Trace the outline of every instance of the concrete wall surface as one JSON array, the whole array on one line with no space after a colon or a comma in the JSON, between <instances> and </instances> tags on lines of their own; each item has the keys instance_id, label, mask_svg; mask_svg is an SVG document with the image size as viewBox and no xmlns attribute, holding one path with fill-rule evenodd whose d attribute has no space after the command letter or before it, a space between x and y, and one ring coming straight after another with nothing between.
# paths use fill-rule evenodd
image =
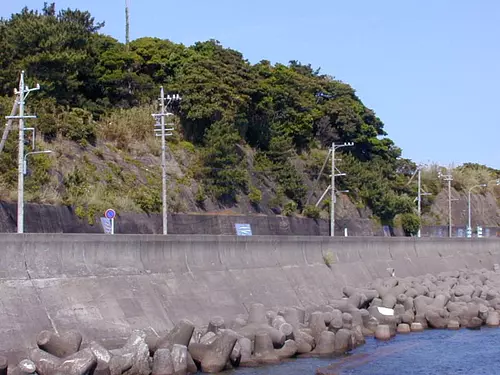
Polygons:
<instances>
[{"instance_id":1,"label":"concrete wall surface","mask_svg":"<svg viewBox=\"0 0 500 375\"><path fill-rule=\"evenodd\" d=\"M325 303L340 296L343 285L363 285L376 278L389 276L387 268L394 268L397 277L412 276L464 268L490 268L500 261L500 241L496 239L376 238L280 237L187 236L46 234L0 234L0 351L16 360L35 344L36 333L44 329L62 331L73 328L79 329L87 340L96 339L111 347L121 344L132 329L139 328L154 334L161 334L182 318L187 318L200 325L207 323L210 317L220 315L228 319L245 312L251 303L260 302L270 308L297 305L305 307ZM325 263L325 258L330 259L330 268Z\"/></svg>"}]
</instances>

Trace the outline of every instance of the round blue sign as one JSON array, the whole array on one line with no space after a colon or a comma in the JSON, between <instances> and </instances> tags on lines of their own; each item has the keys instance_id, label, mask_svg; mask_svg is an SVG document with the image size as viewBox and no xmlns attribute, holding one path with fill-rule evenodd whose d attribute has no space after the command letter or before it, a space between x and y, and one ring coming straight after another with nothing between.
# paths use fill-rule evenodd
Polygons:
<instances>
[{"instance_id":1,"label":"round blue sign","mask_svg":"<svg viewBox=\"0 0 500 375\"><path fill-rule=\"evenodd\" d=\"M114 219L116 215L116 212L112 209L107 209L105 213L105 217L109 219Z\"/></svg>"}]
</instances>

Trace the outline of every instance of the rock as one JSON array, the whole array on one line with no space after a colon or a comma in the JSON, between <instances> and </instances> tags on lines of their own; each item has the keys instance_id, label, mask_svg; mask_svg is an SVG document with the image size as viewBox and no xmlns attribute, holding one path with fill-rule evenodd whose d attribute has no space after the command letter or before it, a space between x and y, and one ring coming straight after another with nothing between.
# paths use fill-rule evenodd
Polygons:
<instances>
[{"instance_id":1,"label":"rock","mask_svg":"<svg viewBox=\"0 0 500 375\"><path fill-rule=\"evenodd\" d=\"M237 342L240 347L240 352L241 356L240 363L240 367L252 367L256 365L257 365L257 363L252 357L252 341L245 337L241 337L239 338L238 338Z\"/></svg>"},{"instance_id":2,"label":"rock","mask_svg":"<svg viewBox=\"0 0 500 375\"><path fill-rule=\"evenodd\" d=\"M351 333L349 330L345 329L340 329L335 335L335 352L340 353L344 353L352 349L352 346Z\"/></svg>"},{"instance_id":3,"label":"rock","mask_svg":"<svg viewBox=\"0 0 500 375\"><path fill-rule=\"evenodd\" d=\"M60 358L64 358L77 352L80 348L82 341L82 337L80 333L76 331L71 330L59 335L49 331L43 330L45 331L41 331L37 337L37 344L39 348L55 356Z\"/></svg>"},{"instance_id":4,"label":"rock","mask_svg":"<svg viewBox=\"0 0 500 375\"><path fill-rule=\"evenodd\" d=\"M93 375L111 375L111 371L108 363L100 362L98 362L93 372Z\"/></svg>"},{"instance_id":5,"label":"rock","mask_svg":"<svg viewBox=\"0 0 500 375\"><path fill-rule=\"evenodd\" d=\"M173 375L187 375L187 357L188 351L186 346L178 344L174 344L172 348L171 355L174 371ZM205 372L210 372L209 370Z\"/></svg>"},{"instance_id":6,"label":"rock","mask_svg":"<svg viewBox=\"0 0 500 375\"><path fill-rule=\"evenodd\" d=\"M397 332L401 334L406 334L411 332L410 325L405 323L400 323L397 328Z\"/></svg>"},{"instance_id":7,"label":"rock","mask_svg":"<svg viewBox=\"0 0 500 375\"><path fill-rule=\"evenodd\" d=\"M298 350L298 344L293 340L286 340L284 345L282 348L275 350L275 353L279 359L285 359L293 357L297 352Z\"/></svg>"},{"instance_id":8,"label":"rock","mask_svg":"<svg viewBox=\"0 0 500 375\"><path fill-rule=\"evenodd\" d=\"M243 340L243 338L239 339L236 333L230 330L225 330L219 335L218 335L216 340L209 344L202 344L192 343L189 347L189 351L194 361L200 363L202 371L210 373L222 371L228 362L235 346L238 340ZM247 342L240 341L241 351L241 361L243 361L243 346L247 347ZM251 342L250 344L250 351L251 349Z\"/></svg>"},{"instance_id":9,"label":"rock","mask_svg":"<svg viewBox=\"0 0 500 375\"><path fill-rule=\"evenodd\" d=\"M272 325L273 320L279 315L275 312L276 311L270 310L266 312L266 316L268 324L271 325Z\"/></svg>"},{"instance_id":10,"label":"rock","mask_svg":"<svg viewBox=\"0 0 500 375\"><path fill-rule=\"evenodd\" d=\"M468 329L474 329L472 330L480 329L483 323L483 320L478 317L473 317L470 321L468 325L467 326Z\"/></svg>"},{"instance_id":11,"label":"rock","mask_svg":"<svg viewBox=\"0 0 500 375\"><path fill-rule=\"evenodd\" d=\"M177 344L184 346L188 346L191 340L192 335L194 331L194 327L193 323L188 320L184 319L177 323L172 330L160 337L157 341L155 348L150 348L152 352L160 348L169 349L172 354L173 345Z\"/></svg>"},{"instance_id":12,"label":"rock","mask_svg":"<svg viewBox=\"0 0 500 375\"><path fill-rule=\"evenodd\" d=\"M24 359L15 367L13 369L8 371L8 375L29 375L34 374L36 375L36 366L34 362L30 360L26 359Z\"/></svg>"},{"instance_id":13,"label":"rock","mask_svg":"<svg viewBox=\"0 0 500 375\"><path fill-rule=\"evenodd\" d=\"M262 304L252 304L250 307L248 320L248 324L238 330L237 329L237 333L253 341L255 339L256 333L260 331L265 332L269 335L275 347L282 347L286 339L286 337L284 333L268 325L264 307Z\"/></svg>"},{"instance_id":14,"label":"rock","mask_svg":"<svg viewBox=\"0 0 500 375\"><path fill-rule=\"evenodd\" d=\"M394 307L397 301L396 297L394 295L390 294L386 294L382 300L382 307L385 307L391 309Z\"/></svg>"},{"instance_id":15,"label":"rock","mask_svg":"<svg viewBox=\"0 0 500 375\"><path fill-rule=\"evenodd\" d=\"M353 317L350 313L343 313L342 315L343 327L344 329L348 329L349 331L352 327Z\"/></svg>"},{"instance_id":16,"label":"rock","mask_svg":"<svg viewBox=\"0 0 500 375\"><path fill-rule=\"evenodd\" d=\"M442 317L437 311L433 310L428 310L425 315L425 319L426 318L428 323L431 328L439 329L443 329L447 327L448 323L448 320Z\"/></svg>"},{"instance_id":17,"label":"rock","mask_svg":"<svg viewBox=\"0 0 500 375\"><path fill-rule=\"evenodd\" d=\"M324 321L326 326L328 326L333 319L333 317L334 317L332 312L328 311L329 312L324 312L323 315Z\"/></svg>"},{"instance_id":18,"label":"rock","mask_svg":"<svg viewBox=\"0 0 500 375\"><path fill-rule=\"evenodd\" d=\"M410 329L411 327L411 332L420 332L424 331L424 328L421 323L417 322L415 322L411 324Z\"/></svg>"},{"instance_id":19,"label":"rock","mask_svg":"<svg viewBox=\"0 0 500 375\"><path fill-rule=\"evenodd\" d=\"M450 320L448 323L447 328L451 330L458 330L460 328L460 324L459 321L455 320Z\"/></svg>"},{"instance_id":20,"label":"rock","mask_svg":"<svg viewBox=\"0 0 500 375\"><path fill-rule=\"evenodd\" d=\"M334 333L330 331L323 331L320 336L316 346L314 350L312 352L313 354L322 355L327 355L332 354L335 350L335 333Z\"/></svg>"},{"instance_id":21,"label":"rock","mask_svg":"<svg viewBox=\"0 0 500 375\"><path fill-rule=\"evenodd\" d=\"M486 320L486 325L489 327L497 327L500 325L499 314L498 312L493 310L494 311L489 311Z\"/></svg>"},{"instance_id":22,"label":"rock","mask_svg":"<svg viewBox=\"0 0 500 375\"><path fill-rule=\"evenodd\" d=\"M30 356L36 367L37 374L42 375L53 375L57 374L74 375L85 375L91 371L97 364L97 360L90 349L88 348L78 351L78 352L66 357L65 359L61 359L38 348L31 351Z\"/></svg>"},{"instance_id":23,"label":"rock","mask_svg":"<svg viewBox=\"0 0 500 375\"><path fill-rule=\"evenodd\" d=\"M111 359L111 353L100 344L94 341L92 341L89 346L90 349L96 358L98 362L98 363L102 363L109 364Z\"/></svg>"},{"instance_id":24,"label":"rock","mask_svg":"<svg viewBox=\"0 0 500 375\"><path fill-rule=\"evenodd\" d=\"M169 349L159 349L154 353L153 360L153 364L152 375L173 375L174 371L174 368L172 359L171 354Z\"/></svg>"},{"instance_id":25,"label":"rock","mask_svg":"<svg viewBox=\"0 0 500 375\"><path fill-rule=\"evenodd\" d=\"M211 319L207 328L207 332L212 332L216 334L222 329L225 329L225 323L223 318L219 316L216 316ZM188 342L185 346L187 346Z\"/></svg>"},{"instance_id":26,"label":"rock","mask_svg":"<svg viewBox=\"0 0 500 375\"><path fill-rule=\"evenodd\" d=\"M275 352L272 341L267 332L258 332L255 336L255 341L254 356L257 362L261 364L274 364L279 363L280 359Z\"/></svg>"},{"instance_id":27,"label":"rock","mask_svg":"<svg viewBox=\"0 0 500 375\"><path fill-rule=\"evenodd\" d=\"M391 333L389 325L381 324L377 326L375 333L375 338L379 340L389 340L391 337Z\"/></svg>"},{"instance_id":28,"label":"rock","mask_svg":"<svg viewBox=\"0 0 500 375\"><path fill-rule=\"evenodd\" d=\"M110 369L113 374L117 369L121 369L122 373L126 375L149 375L151 368L150 350L145 341L146 335L145 331L134 330L123 347L109 352L113 355L110 362Z\"/></svg>"},{"instance_id":29,"label":"rock","mask_svg":"<svg viewBox=\"0 0 500 375\"><path fill-rule=\"evenodd\" d=\"M318 341L321 335L321 333L327 329L324 321L323 314L324 313L318 312L313 312L310 317L309 323L309 327L312 331L312 335L316 341Z\"/></svg>"}]
</instances>

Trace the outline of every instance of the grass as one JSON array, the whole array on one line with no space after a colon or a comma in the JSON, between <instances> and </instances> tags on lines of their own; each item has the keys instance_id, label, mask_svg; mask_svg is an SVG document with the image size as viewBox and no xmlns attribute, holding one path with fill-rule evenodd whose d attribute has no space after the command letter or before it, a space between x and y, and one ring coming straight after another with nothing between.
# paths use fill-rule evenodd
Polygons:
<instances>
[{"instance_id":1,"label":"grass","mask_svg":"<svg viewBox=\"0 0 500 375\"><path fill-rule=\"evenodd\" d=\"M331 269L333 265L334 263L335 265L335 257L333 253L334 252L328 251L323 256L323 258L325 265Z\"/></svg>"}]
</instances>

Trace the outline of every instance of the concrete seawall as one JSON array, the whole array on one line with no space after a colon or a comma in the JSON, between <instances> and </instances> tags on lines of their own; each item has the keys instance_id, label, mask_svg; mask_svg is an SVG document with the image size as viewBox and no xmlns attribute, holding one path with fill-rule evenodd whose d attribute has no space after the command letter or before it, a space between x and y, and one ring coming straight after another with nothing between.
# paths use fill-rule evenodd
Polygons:
<instances>
[{"instance_id":1,"label":"concrete seawall","mask_svg":"<svg viewBox=\"0 0 500 375\"><path fill-rule=\"evenodd\" d=\"M198 324L205 324L211 316L218 315L229 318L245 311L252 302L260 302L269 307L322 304L339 297L343 285L363 285L376 278L388 276L387 268L394 268L397 276L412 276L464 268L490 268L500 261L500 241L495 239L468 240L464 239L360 238L290 237L171 236L137 235L107 236L101 235L1 234L0 239L0 334L3 339L0 344L0 351L16 359L35 344L34 337L42 328L60 331L77 327L87 339L97 339L109 346L121 344L132 328L141 328L156 334L170 328L180 319L187 318ZM324 257L329 258L330 268L325 264Z\"/></svg>"}]
</instances>

